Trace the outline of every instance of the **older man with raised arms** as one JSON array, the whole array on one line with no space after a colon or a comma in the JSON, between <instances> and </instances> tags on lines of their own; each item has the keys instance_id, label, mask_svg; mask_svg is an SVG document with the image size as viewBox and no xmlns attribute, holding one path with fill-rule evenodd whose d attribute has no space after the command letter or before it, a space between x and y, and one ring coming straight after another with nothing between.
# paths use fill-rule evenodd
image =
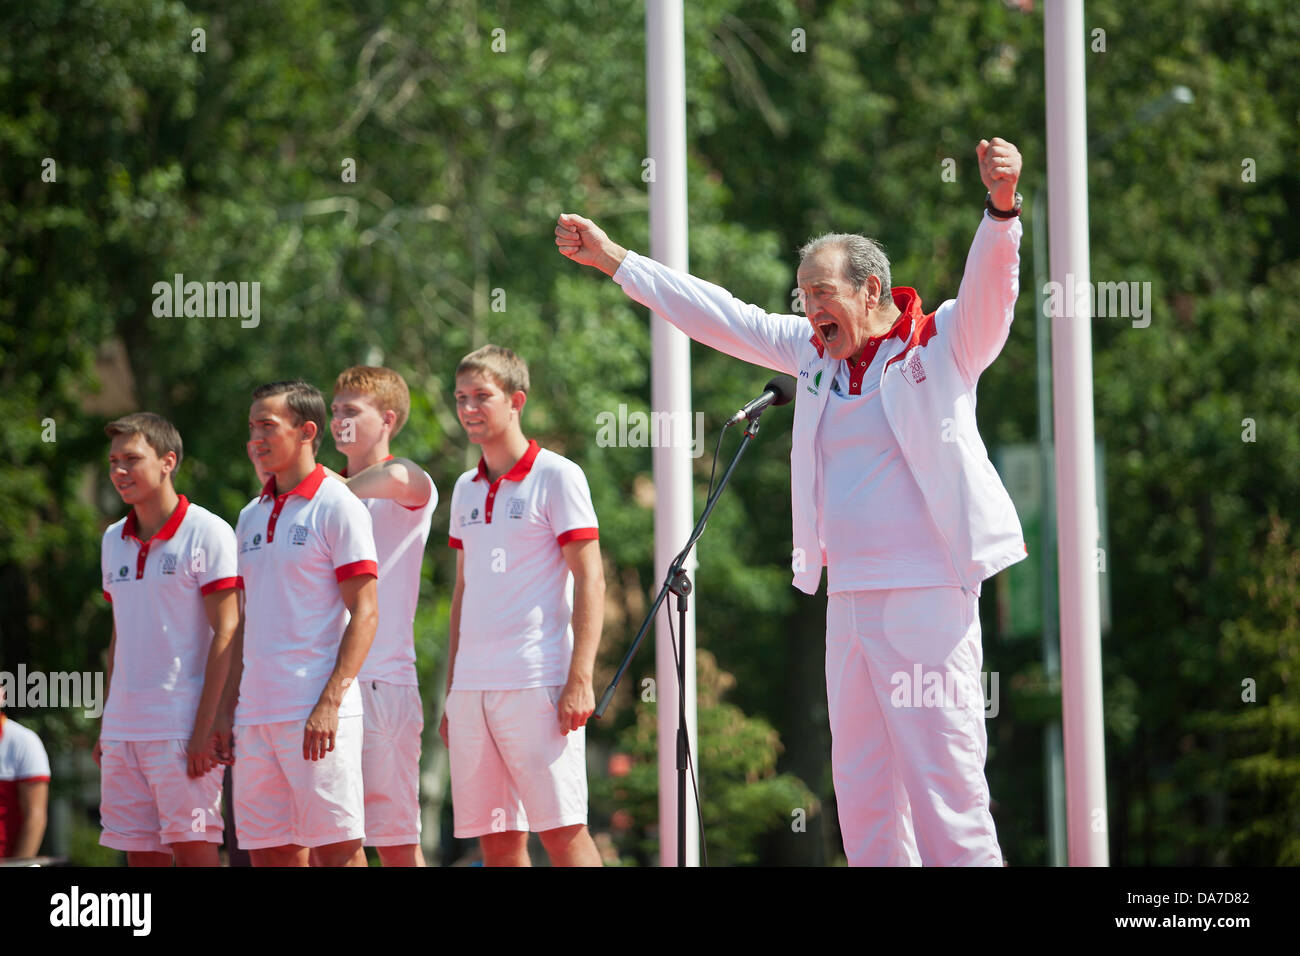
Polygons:
<instances>
[{"instance_id":1,"label":"older man with raised arms","mask_svg":"<svg viewBox=\"0 0 1300 956\"><path fill-rule=\"evenodd\" d=\"M741 302L720 287L674 270L616 244L592 221L570 213L560 216L555 232L559 252L612 277L626 292L695 339L729 355L798 377L791 462L794 586L812 595L827 568L826 668L834 782L844 848L851 865L1002 865L983 768L987 751L980 673L982 654L978 601L982 581L1026 556L1024 538L1011 501L989 460L975 420L975 384L1006 342L1018 292L1021 156L1013 144L995 137L975 148L987 194L958 295L926 313L915 289L892 286L888 259L878 244L860 235L831 233L802 248L797 281L806 317L773 314Z\"/></svg>"}]
</instances>

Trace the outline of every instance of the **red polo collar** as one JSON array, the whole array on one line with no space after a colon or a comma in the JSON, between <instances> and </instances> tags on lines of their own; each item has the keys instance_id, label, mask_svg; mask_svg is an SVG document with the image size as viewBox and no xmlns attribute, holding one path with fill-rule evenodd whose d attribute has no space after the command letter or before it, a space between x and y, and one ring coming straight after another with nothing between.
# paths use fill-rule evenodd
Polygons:
<instances>
[{"instance_id":1,"label":"red polo collar","mask_svg":"<svg viewBox=\"0 0 1300 956\"><path fill-rule=\"evenodd\" d=\"M891 291L894 303L899 309L901 314L889 331L883 336L869 340L860 353L850 361L856 368L865 357L868 365L882 342L893 336L905 341L910 334L913 322L923 314L919 295L913 287L895 287ZM819 357L824 357L824 349L814 333L810 340L816 349Z\"/></svg>"},{"instance_id":2,"label":"red polo collar","mask_svg":"<svg viewBox=\"0 0 1300 956\"><path fill-rule=\"evenodd\" d=\"M490 483L485 499L485 522L491 524L495 498L502 482L506 480L518 482L527 477L540 450L537 440L530 440L526 451L510 470ZM485 459L481 456L477 472L472 481L488 478L488 470Z\"/></svg>"},{"instance_id":3,"label":"red polo collar","mask_svg":"<svg viewBox=\"0 0 1300 956\"><path fill-rule=\"evenodd\" d=\"M296 487L283 495L276 495L276 485L274 475L267 481L262 490L259 501L268 498L283 499L295 494L299 495L307 499L311 499L317 491L325 477L325 472L322 464L318 463L309 475L302 479Z\"/></svg>"},{"instance_id":4,"label":"red polo collar","mask_svg":"<svg viewBox=\"0 0 1300 956\"><path fill-rule=\"evenodd\" d=\"M492 483L494 486L502 480L521 481L528 475L540 450L540 446L536 440L530 440L526 451L509 471ZM481 456L476 474L472 480L476 481L487 478L489 473L485 458Z\"/></svg>"},{"instance_id":5,"label":"red polo collar","mask_svg":"<svg viewBox=\"0 0 1300 956\"><path fill-rule=\"evenodd\" d=\"M178 495L178 504L171 515L161 528L149 539L150 542L170 539L174 534L184 519L189 503L185 495ZM138 533L138 520L133 507L124 524L121 535L123 539L131 537L142 543Z\"/></svg>"}]
</instances>

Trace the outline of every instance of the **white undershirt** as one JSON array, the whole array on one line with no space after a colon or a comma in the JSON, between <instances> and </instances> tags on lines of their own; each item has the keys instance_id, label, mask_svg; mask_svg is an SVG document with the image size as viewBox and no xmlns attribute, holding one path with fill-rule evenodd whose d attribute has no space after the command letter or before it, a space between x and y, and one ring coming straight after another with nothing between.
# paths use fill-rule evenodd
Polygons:
<instances>
[{"instance_id":1,"label":"white undershirt","mask_svg":"<svg viewBox=\"0 0 1300 956\"><path fill-rule=\"evenodd\" d=\"M828 594L845 591L934 586L961 586L947 549L883 412L879 385L884 364L895 350L890 342L878 349L862 380L862 395L850 395L849 366L840 361L816 435L818 504L818 531L828 571Z\"/></svg>"}]
</instances>

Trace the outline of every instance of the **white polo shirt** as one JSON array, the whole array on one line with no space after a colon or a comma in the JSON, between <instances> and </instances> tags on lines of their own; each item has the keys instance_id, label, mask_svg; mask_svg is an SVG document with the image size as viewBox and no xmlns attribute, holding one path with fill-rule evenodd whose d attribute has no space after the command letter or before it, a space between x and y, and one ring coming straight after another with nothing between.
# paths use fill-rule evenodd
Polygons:
<instances>
[{"instance_id":1,"label":"white polo shirt","mask_svg":"<svg viewBox=\"0 0 1300 956\"><path fill-rule=\"evenodd\" d=\"M421 473L429 480L430 498L423 506L409 507L390 499L374 498L361 499L370 512L379 565L378 584L379 621L375 637L359 676L360 680L414 686L418 685L413 638L414 618L418 602L423 558L431 527L432 516L438 502L437 490L429 475L421 469Z\"/></svg>"},{"instance_id":2,"label":"white polo shirt","mask_svg":"<svg viewBox=\"0 0 1300 956\"><path fill-rule=\"evenodd\" d=\"M203 598L210 593L238 586L235 534L225 521L181 495L177 507L160 530L146 541L140 541L135 510L105 530L100 547L104 597L112 603L116 640L111 685L102 720L101 739L131 741L189 739L202 692L212 634Z\"/></svg>"},{"instance_id":3,"label":"white polo shirt","mask_svg":"<svg viewBox=\"0 0 1300 956\"><path fill-rule=\"evenodd\" d=\"M238 726L307 719L335 666L342 638L350 619L337 584L357 575L378 575L378 566L369 510L341 481L327 480L323 466L319 465L291 491L277 496L273 477L259 496L242 509L235 532L239 543L239 574L246 592L243 671L234 723ZM354 683L344 694L338 717L358 716L363 712L358 683Z\"/></svg>"},{"instance_id":4,"label":"white polo shirt","mask_svg":"<svg viewBox=\"0 0 1300 956\"><path fill-rule=\"evenodd\" d=\"M859 354L836 365L815 441L818 533L827 570L827 594L860 590L962 585L947 547L887 421L881 402L880 380L886 363L910 330L909 316L904 312L889 332L869 340Z\"/></svg>"},{"instance_id":5,"label":"white polo shirt","mask_svg":"<svg viewBox=\"0 0 1300 956\"><path fill-rule=\"evenodd\" d=\"M567 680L573 649L572 613L573 581L561 547L574 540L598 539L598 525L585 475L578 465L530 441L528 449L508 473L489 483L486 461L459 477L452 495L449 546L464 549L464 589L452 690L506 690L561 685Z\"/></svg>"},{"instance_id":6,"label":"white polo shirt","mask_svg":"<svg viewBox=\"0 0 1300 956\"><path fill-rule=\"evenodd\" d=\"M19 794L19 785L49 781L51 772L45 748L36 733L8 717L0 719L0 858L11 856L15 851L15 845L24 820Z\"/></svg>"}]
</instances>

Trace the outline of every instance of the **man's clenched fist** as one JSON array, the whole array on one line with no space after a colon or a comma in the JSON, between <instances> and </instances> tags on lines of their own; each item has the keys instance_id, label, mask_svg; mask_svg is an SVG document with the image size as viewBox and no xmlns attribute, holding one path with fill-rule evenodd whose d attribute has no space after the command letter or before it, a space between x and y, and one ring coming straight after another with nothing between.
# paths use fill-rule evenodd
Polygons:
<instances>
[{"instance_id":1,"label":"man's clenched fist","mask_svg":"<svg viewBox=\"0 0 1300 956\"><path fill-rule=\"evenodd\" d=\"M1009 210L1013 207L1017 184L1022 170L1022 157L1017 147L1002 138L995 137L991 140L981 140L976 149L982 180L989 192L993 206L1001 210Z\"/></svg>"},{"instance_id":2,"label":"man's clenched fist","mask_svg":"<svg viewBox=\"0 0 1300 956\"><path fill-rule=\"evenodd\" d=\"M611 241L605 232L592 221L581 216L565 213L558 218L555 232L557 248L562 254L576 262L596 268L612 277L627 254L627 250Z\"/></svg>"}]
</instances>

